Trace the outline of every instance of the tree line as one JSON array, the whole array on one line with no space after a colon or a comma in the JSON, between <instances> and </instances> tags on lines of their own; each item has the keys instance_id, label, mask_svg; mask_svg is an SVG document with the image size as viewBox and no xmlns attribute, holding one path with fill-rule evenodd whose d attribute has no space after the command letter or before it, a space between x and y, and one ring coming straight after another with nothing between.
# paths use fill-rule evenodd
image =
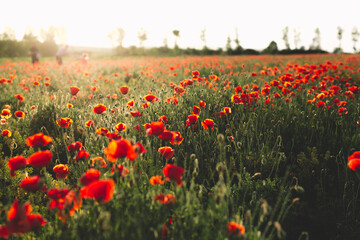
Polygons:
<instances>
[{"instance_id":1,"label":"tree line","mask_svg":"<svg viewBox=\"0 0 360 240\"><path fill-rule=\"evenodd\" d=\"M175 41L173 47L169 47L167 38L164 39L163 46L159 47L145 48L144 45L145 41L148 40L148 34L146 30L140 29L137 36L139 42L139 46L124 47L123 42L125 35L125 30L120 27L108 33L107 37L113 42L113 54L120 56L165 56L188 55L247 55L270 54L296 54L319 53L328 53L321 48L321 35L319 27L315 29L311 45L306 50L304 46L300 46L300 32L294 28L294 48L290 48L289 27L285 27L282 32L282 40L284 41L285 49L279 49L276 41L271 41L265 49L259 50L244 48L240 45L240 42L237 29L235 29L235 38L231 39L228 35L224 48L212 49L207 46L206 28L202 29L199 36L203 44L202 49L190 48L180 48L177 43L181 37L181 32L176 29L172 31ZM36 36L31 29L26 31L22 39L17 41L14 31L10 28L6 29L0 36L0 57L25 57L29 56L29 50L34 43L37 43L41 57L46 57L55 56L59 43L65 44L66 40L66 30L62 27L57 27L51 26L47 29L41 29L39 36ZM339 44L332 52L339 53L343 52L342 45L343 34L344 30L338 26L337 37ZM353 44L353 51L358 53L357 44L360 34L355 26L351 33Z\"/></svg>"}]
</instances>

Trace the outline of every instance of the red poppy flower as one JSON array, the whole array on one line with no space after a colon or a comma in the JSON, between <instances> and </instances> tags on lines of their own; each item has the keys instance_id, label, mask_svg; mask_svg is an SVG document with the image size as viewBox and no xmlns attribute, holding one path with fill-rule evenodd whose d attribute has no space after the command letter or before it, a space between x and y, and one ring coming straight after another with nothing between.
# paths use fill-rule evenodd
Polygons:
<instances>
[{"instance_id":1,"label":"red poppy flower","mask_svg":"<svg viewBox=\"0 0 360 240\"><path fill-rule=\"evenodd\" d=\"M8 162L8 166L10 169L10 176L13 177L15 176L15 171L21 169L25 167L27 163L27 160L22 156L15 156L17 157L10 158Z\"/></svg>"},{"instance_id":2,"label":"red poppy flower","mask_svg":"<svg viewBox=\"0 0 360 240\"><path fill-rule=\"evenodd\" d=\"M162 121L158 121L156 122L152 122L148 128L147 129L147 134L150 135L154 135L158 136L160 134L165 130L164 123Z\"/></svg>"},{"instance_id":3,"label":"red poppy flower","mask_svg":"<svg viewBox=\"0 0 360 240\"><path fill-rule=\"evenodd\" d=\"M27 162L28 164L34 166L32 167L39 168L46 167L51 161L52 156L53 156L51 152L47 150L43 151L40 151L36 152L29 157L28 156Z\"/></svg>"},{"instance_id":4,"label":"red poppy flower","mask_svg":"<svg viewBox=\"0 0 360 240\"><path fill-rule=\"evenodd\" d=\"M104 151L106 156L109 161L114 162L119 158L127 157L129 159L133 161L138 155L138 154L135 150L134 144L133 146L130 141L125 139L120 139L122 140L112 140Z\"/></svg>"},{"instance_id":5,"label":"red poppy flower","mask_svg":"<svg viewBox=\"0 0 360 240\"><path fill-rule=\"evenodd\" d=\"M224 107L223 110L224 112L230 114L231 112L231 108L227 107Z\"/></svg>"},{"instance_id":6,"label":"red poppy flower","mask_svg":"<svg viewBox=\"0 0 360 240\"><path fill-rule=\"evenodd\" d=\"M101 173L97 169L91 168L84 173L82 175L80 179L80 183L85 186L95 181L99 180Z\"/></svg>"},{"instance_id":7,"label":"red poppy flower","mask_svg":"<svg viewBox=\"0 0 360 240\"><path fill-rule=\"evenodd\" d=\"M66 106L69 108L73 108L73 104L68 103Z\"/></svg>"},{"instance_id":8,"label":"red poppy flower","mask_svg":"<svg viewBox=\"0 0 360 240\"><path fill-rule=\"evenodd\" d=\"M173 139L177 136L176 133L173 132L166 129L162 132L162 133L158 135L159 138L165 141L168 141Z\"/></svg>"},{"instance_id":9,"label":"red poppy flower","mask_svg":"<svg viewBox=\"0 0 360 240\"><path fill-rule=\"evenodd\" d=\"M182 142L184 138L181 136L180 132L176 131L173 131L175 132L171 132L176 136L172 137L174 138L170 140L170 144L175 145L175 144L180 145Z\"/></svg>"},{"instance_id":10,"label":"red poppy flower","mask_svg":"<svg viewBox=\"0 0 360 240\"><path fill-rule=\"evenodd\" d=\"M99 104L93 107L93 112L96 114L101 114L107 110L106 106L102 104Z\"/></svg>"},{"instance_id":11,"label":"red poppy flower","mask_svg":"<svg viewBox=\"0 0 360 240\"><path fill-rule=\"evenodd\" d=\"M339 115L348 114L348 112L346 108L341 107L338 109L338 113Z\"/></svg>"},{"instance_id":12,"label":"red poppy flower","mask_svg":"<svg viewBox=\"0 0 360 240\"><path fill-rule=\"evenodd\" d=\"M234 89L237 94L240 93L244 92L243 91L241 87L242 86L236 86L238 87L234 87L236 88Z\"/></svg>"},{"instance_id":13,"label":"red poppy flower","mask_svg":"<svg viewBox=\"0 0 360 240\"><path fill-rule=\"evenodd\" d=\"M200 100L199 103L200 107L206 107L206 103L204 101Z\"/></svg>"},{"instance_id":14,"label":"red poppy flower","mask_svg":"<svg viewBox=\"0 0 360 240\"><path fill-rule=\"evenodd\" d=\"M96 130L96 134L100 135L105 136L109 133L109 130L105 128L100 128Z\"/></svg>"},{"instance_id":15,"label":"red poppy flower","mask_svg":"<svg viewBox=\"0 0 360 240\"><path fill-rule=\"evenodd\" d=\"M109 132L106 134L106 136L109 140L110 139L118 140L122 138L122 136L118 134L120 133L116 132L111 132L113 133Z\"/></svg>"},{"instance_id":16,"label":"red poppy flower","mask_svg":"<svg viewBox=\"0 0 360 240\"><path fill-rule=\"evenodd\" d=\"M71 95L75 96L78 92L79 92L80 88L73 86L71 88L70 86L70 91Z\"/></svg>"},{"instance_id":17,"label":"red poppy flower","mask_svg":"<svg viewBox=\"0 0 360 240\"><path fill-rule=\"evenodd\" d=\"M234 235L240 236L244 234L245 232L245 227L242 225L232 221L230 222L229 222L227 226L229 234Z\"/></svg>"},{"instance_id":18,"label":"red poppy flower","mask_svg":"<svg viewBox=\"0 0 360 240\"><path fill-rule=\"evenodd\" d=\"M128 93L129 88L126 86L121 86L120 88L120 92L124 95Z\"/></svg>"},{"instance_id":19,"label":"red poppy flower","mask_svg":"<svg viewBox=\"0 0 360 240\"><path fill-rule=\"evenodd\" d=\"M116 166L118 167L117 168L120 176L122 177L126 177L129 172L130 171L121 164ZM114 163L112 173L114 173L115 168Z\"/></svg>"},{"instance_id":20,"label":"red poppy flower","mask_svg":"<svg viewBox=\"0 0 360 240\"><path fill-rule=\"evenodd\" d=\"M14 114L14 116L20 118L24 118L25 117L25 113L22 111L15 111Z\"/></svg>"},{"instance_id":21,"label":"red poppy flower","mask_svg":"<svg viewBox=\"0 0 360 240\"><path fill-rule=\"evenodd\" d=\"M19 183L20 188L24 189L26 191L31 191L33 192L38 190L41 189L42 185L43 185L41 181L39 176L37 175L33 176L26 177L23 179L22 180L20 184Z\"/></svg>"},{"instance_id":22,"label":"red poppy flower","mask_svg":"<svg viewBox=\"0 0 360 240\"><path fill-rule=\"evenodd\" d=\"M186 121L186 127L187 127L192 124L195 124L197 121L199 117L198 115L192 114L193 115L189 115L187 120Z\"/></svg>"},{"instance_id":23,"label":"red poppy flower","mask_svg":"<svg viewBox=\"0 0 360 240\"><path fill-rule=\"evenodd\" d=\"M192 114L199 115L200 113L200 107L199 107L195 105L194 104Z\"/></svg>"},{"instance_id":24,"label":"red poppy flower","mask_svg":"<svg viewBox=\"0 0 360 240\"><path fill-rule=\"evenodd\" d=\"M93 199L99 202L105 203L110 201L112 199L115 187L115 183L114 180L110 179L103 179L105 180L100 180L94 181L80 190L81 197L84 198L88 198Z\"/></svg>"},{"instance_id":25,"label":"red poppy flower","mask_svg":"<svg viewBox=\"0 0 360 240\"><path fill-rule=\"evenodd\" d=\"M23 100L24 102L24 97L20 94L17 94L13 96L20 101L20 104Z\"/></svg>"},{"instance_id":26,"label":"red poppy flower","mask_svg":"<svg viewBox=\"0 0 360 240\"><path fill-rule=\"evenodd\" d=\"M72 119L68 118L61 118L60 120L56 120L59 127L64 128L69 128L69 126L73 123Z\"/></svg>"},{"instance_id":27,"label":"red poppy flower","mask_svg":"<svg viewBox=\"0 0 360 240\"><path fill-rule=\"evenodd\" d=\"M155 185L159 184L160 185L164 184L164 179L163 181L161 176L152 176L149 181L151 185Z\"/></svg>"},{"instance_id":28,"label":"red poppy flower","mask_svg":"<svg viewBox=\"0 0 360 240\"><path fill-rule=\"evenodd\" d=\"M168 205L172 204L176 202L176 198L171 194L167 194L166 196L162 194L157 194L159 195L155 195L155 201L159 201L161 204Z\"/></svg>"},{"instance_id":29,"label":"red poppy flower","mask_svg":"<svg viewBox=\"0 0 360 240\"><path fill-rule=\"evenodd\" d=\"M317 107L320 108L324 108L326 105L326 103L320 100L317 104Z\"/></svg>"},{"instance_id":30,"label":"red poppy flower","mask_svg":"<svg viewBox=\"0 0 360 240\"><path fill-rule=\"evenodd\" d=\"M2 131L1 135L8 137L11 137L12 134L11 131L5 129L5 130Z\"/></svg>"},{"instance_id":31,"label":"red poppy flower","mask_svg":"<svg viewBox=\"0 0 360 240\"><path fill-rule=\"evenodd\" d=\"M167 182L168 181L173 180L178 184L176 185L180 186L182 185L182 175L184 171L184 169L180 167L171 164L167 164L163 169L163 173L166 177Z\"/></svg>"},{"instance_id":32,"label":"red poppy flower","mask_svg":"<svg viewBox=\"0 0 360 240\"><path fill-rule=\"evenodd\" d=\"M44 133L37 133L27 138L26 141L27 146L36 147L41 147L45 146L52 141L51 137L48 136L43 134Z\"/></svg>"},{"instance_id":33,"label":"red poppy flower","mask_svg":"<svg viewBox=\"0 0 360 240\"><path fill-rule=\"evenodd\" d=\"M134 106L135 102L134 100L130 100L127 104L128 108L132 108L130 107Z\"/></svg>"},{"instance_id":34,"label":"red poppy flower","mask_svg":"<svg viewBox=\"0 0 360 240\"><path fill-rule=\"evenodd\" d=\"M139 117L143 115L137 110L135 111L131 111L130 114L134 117Z\"/></svg>"},{"instance_id":35,"label":"red poppy flower","mask_svg":"<svg viewBox=\"0 0 360 240\"><path fill-rule=\"evenodd\" d=\"M202 125L205 130L208 130L209 128L214 129L214 123L212 119L206 119L200 123L202 124Z\"/></svg>"},{"instance_id":36,"label":"red poppy flower","mask_svg":"<svg viewBox=\"0 0 360 240\"><path fill-rule=\"evenodd\" d=\"M360 151L357 151L352 154L352 155L348 157L348 167L354 171L357 169L360 169Z\"/></svg>"},{"instance_id":37,"label":"red poppy flower","mask_svg":"<svg viewBox=\"0 0 360 240\"><path fill-rule=\"evenodd\" d=\"M144 99L149 102L154 103L152 102L158 101L158 99L155 95L151 94L149 94L145 96Z\"/></svg>"},{"instance_id":38,"label":"red poppy flower","mask_svg":"<svg viewBox=\"0 0 360 240\"><path fill-rule=\"evenodd\" d=\"M126 125L123 123L117 123L119 124L115 125L114 129L115 127L115 130L120 131L125 131L126 129Z\"/></svg>"},{"instance_id":39,"label":"red poppy flower","mask_svg":"<svg viewBox=\"0 0 360 240\"><path fill-rule=\"evenodd\" d=\"M78 142L71 143L71 144L67 146L68 151L79 151L83 146L83 144L82 143L77 141Z\"/></svg>"},{"instance_id":40,"label":"red poppy flower","mask_svg":"<svg viewBox=\"0 0 360 240\"><path fill-rule=\"evenodd\" d=\"M61 179L66 179L69 174L70 174L68 166L65 164L59 164L55 166L54 165L53 170L56 174L56 178Z\"/></svg>"},{"instance_id":41,"label":"red poppy flower","mask_svg":"<svg viewBox=\"0 0 360 240\"><path fill-rule=\"evenodd\" d=\"M168 119L168 117L164 115L160 117L158 121L162 121L163 123L167 123Z\"/></svg>"},{"instance_id":42,"label":"red poppy flower","mask_svg":"<svg viewBox=\"0 0 360 240\"><path fill-rule=\"evenodd\" d=\"M81 160L85 160L85 159L89 158L89 153L84 150L80 150L74 158L75 162L77 162Z\"/></svg>"},{"instance_id":43,"label":"red poppy flower","mask_svg":"<svg viewBox=\"0 0 360 240\"><path fill-rule=\"evenodd\" d=\"M91 166L95 166L96 161L97 162L100 162L102 168L106 168L107 166L107 164L105 160L101 157L94 157L96 158L92 158L91 161Z\"/></svg>"},{"instance_id":44,"label":"red poppy flower","mask_svg":"<svg viewBox=\"0 0 360 240\"><path fill-rule=\"evenodd\" d=\"M173 157L175 150L170 147L160 147L158 150L159 153L165 157L165 159L169 159Z\"/></svg>"}]
</instances>

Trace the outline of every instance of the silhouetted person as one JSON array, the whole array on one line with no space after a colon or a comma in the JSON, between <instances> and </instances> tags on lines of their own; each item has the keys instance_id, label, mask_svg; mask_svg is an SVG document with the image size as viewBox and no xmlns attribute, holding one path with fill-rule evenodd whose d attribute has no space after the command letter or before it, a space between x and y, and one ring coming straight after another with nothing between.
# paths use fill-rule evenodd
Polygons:
<instances>
[{"instance_id":1,"label":"silhouetted person","mask_svg":"<svg viewBox=\"0 0 360 240\"><path fill-rule=\"evenodd\" d=\"M39 62L40 54L39 56L39 51L37 47L37 43L34 43L32 47L30 49L30 55L32 60L32 64L38 63Z\"/></svg>"},{"instance_id":2,"label":"silhouetted person","mask_svg":"<svg viewBox=\"0 0 360 240\"><path fill-rule=\"evenodd\" d=\"M57 51L56 56L56 60L59 65L62 65L63 61L62 63L62 57L67 53L68 45L64 45L66 46L63 46Z\"/></svg>"}]
</instances>

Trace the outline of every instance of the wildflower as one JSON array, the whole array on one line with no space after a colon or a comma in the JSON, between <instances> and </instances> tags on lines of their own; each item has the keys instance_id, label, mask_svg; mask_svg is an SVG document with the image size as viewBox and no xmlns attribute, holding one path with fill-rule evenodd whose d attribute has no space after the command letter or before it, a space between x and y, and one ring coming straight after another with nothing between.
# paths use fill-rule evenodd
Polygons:
<instances>
[{"instance_id":1,"label":"wildflower","mask_svg":"<svg viewBox=\"0 0 360 240\"><path fill-rule=\"evenodd\" d=\"M176 137L176 134L173 132L166 129L164 129L164 131L160 134L157 136L161 139L165 141L168 140L170 140Z\"/></svg>"},{"instance_id":2,"label":"wildflower","mask_svg":"<svg viewBox=\"0 0 360 240\"><path fill-rule=\"evenodd\" d=\"M122 177L126 177L129 172L130 171L121 164L119 165L117 165L118 171L120 176Z\"/></svg>"},{"instance_id":3,"label":"wildflower","mask_svg":"<svg viewBox=\"0 0 360 240\"><path fill-rule=\"evenodd\" d=\"M199 117L198 115L192 114L193 115L189 115L187 120L186 121L186 127L187 127L192 124L195 124L197 121Z\"/></svg>"},{"instance_id":4,"label":"wildflower","mask_svg":"<svg viewBox=\"0 0 360 240\"><path fill-rule=\"evenodd\" d=\"M145 109L149 107L151 105L149 104L151 103L147 102L142 104L142 108Z\"/></svg>"},{"instance_id":5,"label":"wildflower","mask_svg":"<svg viewBox=\"0 0 360 240\"><path fill-rule=\"evenodd\" d=\"M87 127L91 127L95 125L93 121L92 120L88 120L87 122L86 120L85 126Z\"/></svg>"},{"instance_id":6,"label":"wildflower","mask_svg":"<svg viewBox=\"0 0 360 240\"><path fill-rule=\"evenodd\" d=\"M320 108L324 108L326 106L325 102L324 102L320 100L317 104L317 107Z\"/></svg>"},{"instance_id":7,"label":"wildflower","mask_svg":"<svg viewBox=\"0 0 360 240\"><path fill-rule=\"evenodd\" d=\"M137 110L135 111L131 111L130 114L134 117L139 117L143 115Z\"/></svg>"},{"instance_id":8,"label":"wildflower","mask_svg":"<svg viewBox=\"0 0 360 240\"><path fill-rule=\"evenodd\" d=\"M214 129L214 123L212 119L206 119L200 123L202 124L202 125L205 130L208 130L209 128Z\"/></svg>"},{"instance_id":9,"label":"wildflower","mask_svg":"<svg viewBox=\"0 0 360 240\"><path fill-rule=\"evenodd\" d=\"M93 107L93 112L96 114L101 114L107 110L106 106L102 104L99 104Z\"/></svg>"},{"instance_id":10,"label":"wildflower","mask_svg":"<svg viewBox=\"0 0 360 240\"><path fill-rule=\"evenodd\" d=\"M116 132L111 132L113 133L109 132L106 134L106 137L109 139L113 139L118 140L122 138L122 136L118 134L120 133Z\"/></svg>"},{"instance_id":11,"label":"wildflower","mask_svg":"<svg viewBox=\"0 0 360 240\"><path fill-rule=\"evenodd\" d=\"M71 95L75 96L79 91L81 89L75 86L71 86L70 89L70 91Z\"/></svg>"},{"instance_id":12,"label":"wildflower","mask_svg":"<svg viewBox=\"0 0 360 240\"><path fill-rule=\"evenodd\" d=\"M115 125L114 129L118 131L125 131L126 129L126 125L123 123L117 123L119 124Z\"/></svg>"},{"instance_id":13,"label":"wildflower","mask_svg":"<svg viewBox=\"0 0 360 240\"><path fill-rule=\"evenodd\" d=\"M38 190L41 189L41 188L43 184L39 176L37 175L33 176L26 177L24 178L19 185L19 187L26 191L30 191L33 192Z\"/></svg>"},{"instance_id":14,"label":"wildflower","mask_svg":"<svg viewBox=\"0 0 360 240\"><path fill-rule=\"evenodd\" d=\"M12 134L10 130L6 130L6 129L2 131L1 135L8 137L11 137Z\"/></svg>"},{"instance_id":15,"label":"wildflower","mask_svg":"<svg viewBox=\"0 0 360 240\"><path fill-rule=\"evenodd\" d=\"M52 156L53 156L51 152L47 150L43 151L40 151L36 152L26 159L28 164L34 166L32 167L39 168L46 167L50 163Z\"/></svg>"},{"instance_id":16,"label":"wildflower","mask_svg":"<svg viewBox=\"0 0 360 240\"><path fill-rule=\"evenodd\" d=\"M48 143L52 142L52 138L42 133L37 133L27 138L26 141L27 146L34 147L43 147L47 145Z\"/></svg>"},{"instance_id":17,"label":"wildflower","mask_svg":"<svg viewBox=\"0 0 360 240\"><path fill-rule=\"evenodd\" d=\"M174 153L174 149L173 149L170 147L160 147L158 150L159 153L165 157L165 159L169 159L173 157Z\"/></svg>"},{"instance_id":18,"label":"wildflower","mask_svg":"<svg viewBox=\"0 0 360 240\"><path fill-rule=\"evenodd\" d=\"M197 115L201 114L200 113L200 108L198 106L194 105L193 108L192 114Z\"/></svg>"},{"instance_id":19,"label":"wildflower","mask_svg":"<svg viewBox=\"0 0 360 240\"><path fill-rule=\"evenodd\" d=\"M120 140L112 140L104 151L106 156L109 161L114 162L117 160L115 159L126 157L132 161L138 156L138 154L135 150L135 146L131 144L130 140L122 139Z\"/></svg>"},{"instance_id":20,"label":"wildflower","mask_svg":"<svg viewBox=\"0 0 360 240\"><path fill-rule=\"evenodd\" d=\"M69 128L69 126L73 123L72 119L68 118L61 118L60 120L56 120L59 127L64 128Z\"/></svg>"},{"instance_id":21,"label":"wildflower","mask_svg":"<svg viewBox=\"0 0 360 240\"><path fill-rule=\"evenodd\" d=\"M10 118L12 116L11 111L8 109L3 109L0 115L2 119L3 118L7 119Z\"/></svg>"},{"instance_id":22,"label":"wildflower","mask_svg":"<svg viewBox=\"0 0 360 240\"><path fill-rule=\"evenodd\" d=\"M73 108L73 104L69 103L65 106L67 106L67 108Z\"/></svg>"},{"instance_id":23,"label":"wildflower","mask_svg":"<svg viewBox=\"0 0 360 240\"><path fill-rule=\"evenodd\" d=\"M83 144L82 143L77 141L78 142L71 143L71 144L67 146L68 151L79 151L83 146Z\"/></svg>"},{"instance_id":24,"label":"wildflower","mask_svg":"<svg viewBox=\"0 0 360 240\"><path fill-rule=\"evenodd\" d=\"M110 179L103 179L105 180L100 180L94 181L81 189L80 192L82 198L88 198L93 199L99 202L105 203L110 201L112 199L115 187L115 183L114 180Z\"/></svg>"},{"instance_id":25,"label":"wildflower","mask_svg":"<svg viewBox=\"0 0 360 240\"><path fill-rule=\"evenodd\" d=\"M105 128L100 128L96 130L96 134L100 135L105 136L109 133L109 130Z\"/></svg>"},{"instance_id":26,"label":"wildflower","mask_svg":"<svg viewBox=\"0 0 360 240\"><path fill-rule=\"evenodd\" d=\"M157 175L158 176L152 176L149 181L151 185L155 185L160 184L160 185L164 184L164 180L162 180L162 177Z\"/></svg>"},{"instance_id":27,"label":"wildflower","mask_svg":"<svg viewBox=\"0 0 360 240\"><path fill-rule=\"evenodd\" d=\"M348 112L346 108L341 107L338 109L338 113L339 115L348 114Z\"/></svg>"},{"instance_id":28,"label":"wildflower","mask_svg":"<svg viewBox=\"0 0 360 240\"><path fill-rule=\"evenodd\" d=\"M147 127L147 134L150 135L155 135L157 136L161 134L165 130L164 123L162 121L158 121L156 122L152 122L149 127L148 129Z\"/></svg>"},{"instance_id":29,"label":"wildflower","mask_svg":"<svg viewBox=\"0 0 360 240\"><path fill-rule=\"evenodd\" d=\"M80 150L74 158L75 162L78 162L80 160L84 160L88 158L89 158L89 153L84 150Z\"/></svg>"},{"instance_id":30,"label":"wildflower","mask_svg":"<svg viewBox=\"0 0 360 240\"><path fill-rule=\"evenodd\" d=\"M24 102L24 97L20 94L15 94L14 97L19 100L20 104L23 100Z\"/></svg>"},{"instance_id":31,"label":"wildflower","mask_svg":"<svg viewBox=\"0 0 360 240\"><path fill-rule=\"evenodd\" d=\"M348 167L354 171L357 169L360 169L360 151L357 151L352 154L352 155L348 157Z\"/></svg>"},{"instance_id":32,"label":"wildflower","mask_svg":"<svg viewBox=\"0 0 360 240\"><path fill-rule=\"evenodd\" d=\"M96 158L92 158L91 161L91 166L94 166L95 164L95 162L99 161L101 163L101 167L103 168L107 167L107 164L105 160L101 157L94 157Z\"/></svg>"},{"instance_id":33,"label":"wildflower","mask_svg":"<svg viewBox=\"0 0 360 240\"><path fill-rule=\"evenodd\" d=\"M127 104L128 108L130 108L134 106L135 102L134 100L130 100Z\"/></svg>"},{"instance_id":34,"label":"wildflower","mask_svg":"<svg viewBox=\"0 0 360 240\"><path fill-rule=\"evenodd\" d=\"M168 205L172 204L176 202L176 198L171 194L167 194L166 196L162 194L157 194L159 195L155 195L155 201L159 201L161 204Z\"/></svg>"},{"instance_id":35,"label":"wildflower","mask_svg":"<svg viewBox=\"0 0 360 240\"><path fill-rule=\"evenodd\" d=\"M87 185L93 182L99 180L101 174L99 170L92 168L91 168L86 171L86 172L81 175L80 182L81 184L86 186Z\"/></svg>"},{"instance_id":36,"label":"wildflower","mask_svg":"<svg viewBox=\"0 0 360 240\"><path fill-rule=\"evenodd\" d=\"M170 144L175 145L175 144L180 145L184 138L181 136L180 132L176 131L175 131L173 132L172 132L174 136L173 137L170 141Z\"/></svg>"},{"instance_id":37,"label":"wildflower","mask_svg":"<svg viewBox=\"0 0 360 240\"><path fill-rule=\"evenodd\" d=\"M167 181L173 180L176 182L178 186L181 186L182 184L182 175L184 171L184 169L180 167L171 164L167 164L163 169L163 173L165 176Z\"/></svg>"},{"instance_id":38,"label":"wildflower","mask_svg":"<svg viewBox=\"0 0 360 240\"><path fill-rule=\"evenodd\" d=\"M8 164L9 169L10 167L10 176L13 177L15 176L15 171L21 169L25 167L27 163L27 160L22 156L17 156L9 159Z\"/></svg>"},{"instance_id":39,"label":"wildflower","mask_svg":"<svg viewBox=\"0 0 360 240\"><path fill-rule=\"evenodd\" d=\"M53 170L56 174L56 178L61 179L66 179L69 174L70 174L68 166L65 164L59 164L55 166L54 165Z\"/></svg>"},{"instance_id":40,"label":"wildflower","mask_svg":"<svg viewBox=\"0 0 360 240\"><path fill-rule=\"evenodd\" d=\"M25 113L22 111L15 111L14 114L14 116L20 118L24 118L25 117Z\"/></svg>"},{"instance_id":41,"label":"wildflower","mask_svg":"<svg viewBox=\"0 0 360 240\"><path fill-rule=\"evenodd\" d=\"M158 98L152 94L148 94L150 95L146 95L144 98L145 100L152 103L159 100L158 99Z\"/></svg>"},{"instance_id":42,"label":"wildflower","mask_svg":"<svg viewBox=\"0 0 360 240\"><path fill-rule=\"evenodd\" d=\"M158 119L158 121L162 121L163 123L167 123L168 119L168 117L164 115L162 116Z\"/></svg>"},{"instance_id":43,"label":"wildflower","mask_svg":"<svg viewBox=\"0 0 360 240\"><path fill-rule=\"evenodd\" d=\"M206 105L206 103L204 101L200 100L199 103L200 107L205 107Z\"/></svg>"},{"instance_id":44,"label":"wildflower","mask_svg":"<svg viewBox=\"0 0 360 240\"><path fill-rule=\"evenodd\" d=\"M78 196L72 191L66 188L59 189L55 188L48 191L47 194L48 196L51 200L49 205L49 209L52 210L57 209L57 213L56 213L59 217L59 219L65 220L68 216L72 216L75 212L77 210L80 208L82 203L81 198L78 194Z\"/></svg>"},{"instance_id":45,"label":"wildflower","mask_svg":"<svg viewBox=\"0 0 360 240\"><path fill-rule=\"evenodd\" d=\"M227 226L228 230L228 231L231 235L235 235L240 236L244 234L245 232L245 227L242 225L232 221L230 222L229 222Z\"/></svg>"},{"instance_id":46,"label":"wildflower","mask_svg":"<svg viewBox=\"0 0 360 240\"><path fill-rule=\"evenodd\" d=\"M129 88L126 86L121 86L120 88L120 92L124 95L128 93Z\"/></svg>"}]
</instances>

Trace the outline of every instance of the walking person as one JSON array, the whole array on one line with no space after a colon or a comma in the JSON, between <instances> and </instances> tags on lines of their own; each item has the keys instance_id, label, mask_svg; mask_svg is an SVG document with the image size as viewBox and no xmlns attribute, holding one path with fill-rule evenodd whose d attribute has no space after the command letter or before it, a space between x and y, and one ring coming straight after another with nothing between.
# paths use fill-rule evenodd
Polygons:
<instances>
[{"instance_id":1,"label":"walking person","mask_svg":"<svg viewBox=\"0 0 360 240\"><path fill-rule=\"evenodd\" d=\"M39 56L39 51L37 47L37 43L35 41L33 45L30 49L30 55L32 60L32 64L35 64L39 62L40 54Z\"/></svg>"},{"instance_id":2,"label":"walking person","mask_svg":"<svg viewBox=\"0 0 360 240\"><path fill-rule=\"evenodd\" d=\"M68 45L64 45L66 46L63 46L57 51L56 56L56 60L59 65L62 65L63 61L62 63L62 57L67 53Z\"/></svg>"}]
</instances>

